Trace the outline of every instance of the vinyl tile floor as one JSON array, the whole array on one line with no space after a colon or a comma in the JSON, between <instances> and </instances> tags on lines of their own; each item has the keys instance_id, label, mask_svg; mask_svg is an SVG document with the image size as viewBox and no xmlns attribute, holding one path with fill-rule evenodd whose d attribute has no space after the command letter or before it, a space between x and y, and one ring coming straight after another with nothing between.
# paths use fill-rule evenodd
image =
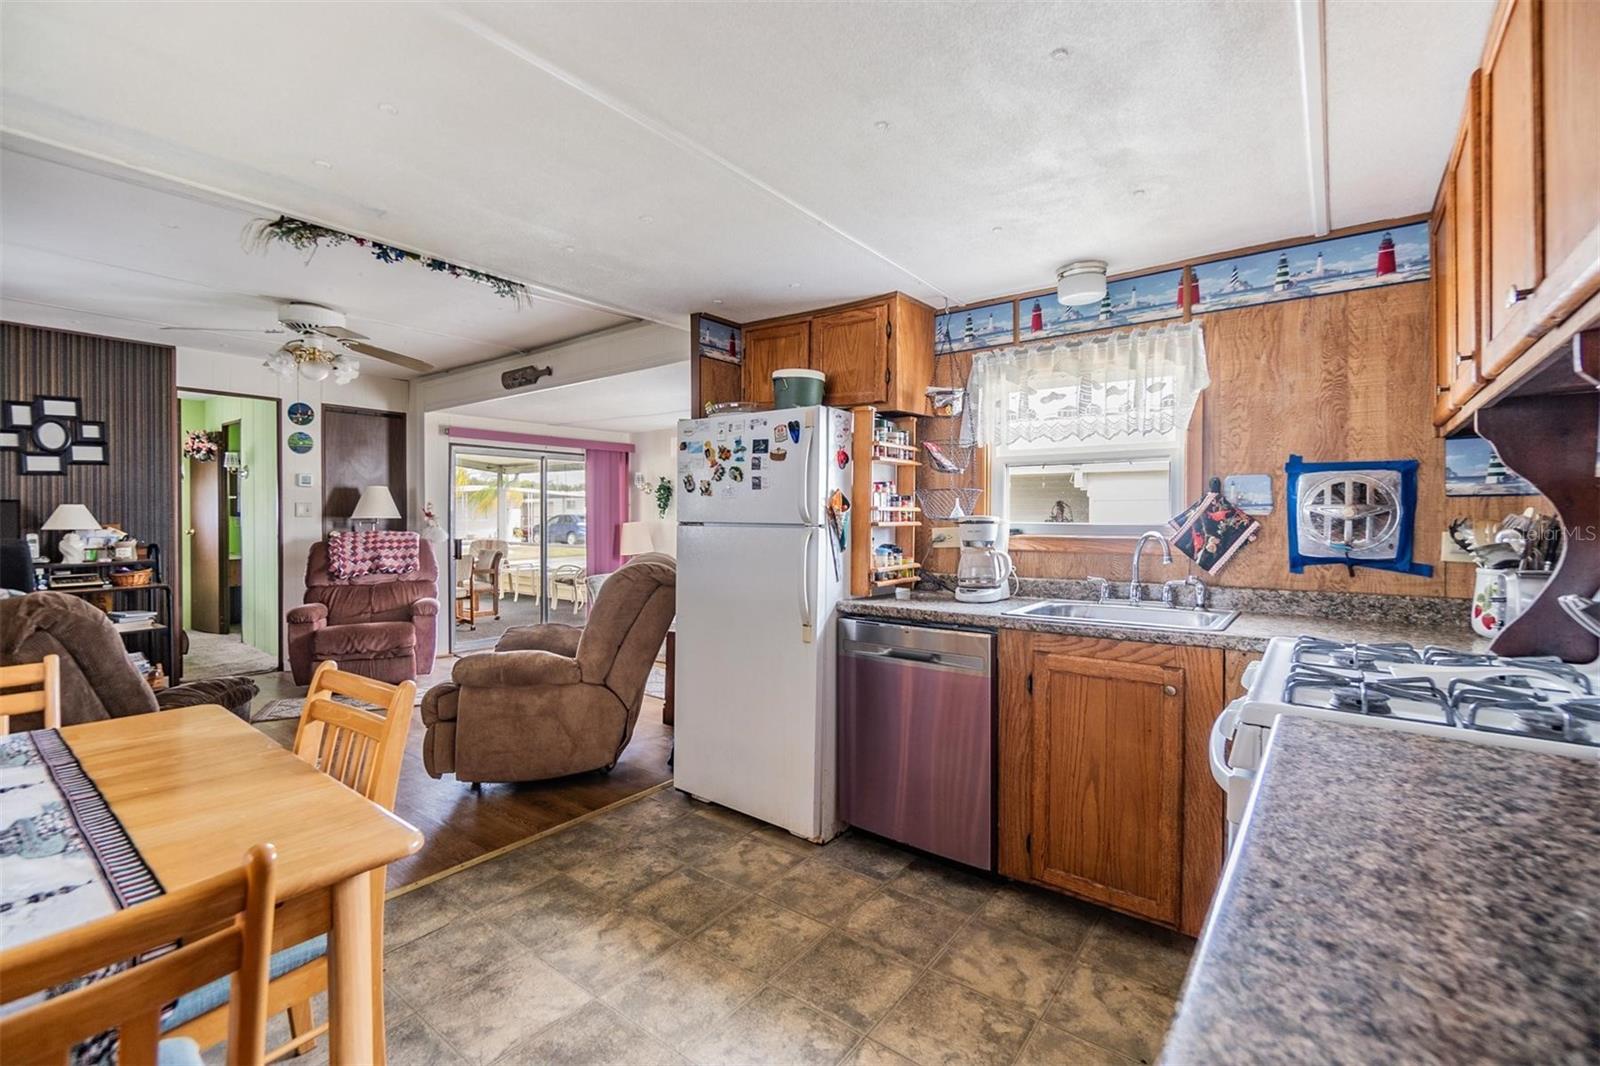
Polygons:
<instances>
[{"instance_id":1,"label":"vinyl tile floor","mask_svg":"<svg viewBox=\"0 0 1600 1066\"><path fill-rule=\"evenodd\" d=\"M998 881L863 835L848 834L820 848L726 809L700 803L668 787L395 897L386 906L386 982L388 1059L395 1064L854 1064L858 1066L994 1064L1125 1064L1155 1060L1193 949L1188 939L1064 897ZM287 1036L282 1017L274 1018L268 1047ZM298 1063L325 1062L325 1042Z\"/></svg>"}]
</instances>

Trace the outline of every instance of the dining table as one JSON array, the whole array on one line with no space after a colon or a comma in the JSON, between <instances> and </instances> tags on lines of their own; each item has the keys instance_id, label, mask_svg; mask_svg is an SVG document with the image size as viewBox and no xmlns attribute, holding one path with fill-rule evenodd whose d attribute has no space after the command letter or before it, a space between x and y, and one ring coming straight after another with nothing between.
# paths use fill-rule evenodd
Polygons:
<instances>
[{"instance_id":1,"label":"dining table","mask_svg":"<svg viewBox=\"0 0 1600 1066\"><path fill-rule=\"evenodd\" d=\"M249 847L266 841L276 848L277 907L273 940L274 952L328 933L330 1059L336 1064L384 1063L382 967L383 880L385 865L418 851L424 840L419 830L322 772L219 705L203 705L66 726L58 732L162 888L168 892L238 867Z\"/></svg>"}]
</instances>

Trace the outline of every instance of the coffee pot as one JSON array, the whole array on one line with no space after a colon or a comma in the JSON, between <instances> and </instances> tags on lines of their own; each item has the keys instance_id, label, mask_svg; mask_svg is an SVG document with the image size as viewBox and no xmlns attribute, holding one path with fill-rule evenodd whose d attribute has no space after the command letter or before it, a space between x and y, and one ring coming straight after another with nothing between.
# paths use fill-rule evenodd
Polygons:
<instances>
[{"instance_id":1,"label":"coffee pot","mask_svg":"<svg viewBox=\"0 0 1600 1066\"><path fill-rule=\"evenodd\" d=\"M956 520L960 549L957 568L956 600L964 602L992 602L1009 598L1014 570L1011 558L1002 548L1003 529L1000 519L992 516L969 516Z\"/></svg>"}]
</instances>

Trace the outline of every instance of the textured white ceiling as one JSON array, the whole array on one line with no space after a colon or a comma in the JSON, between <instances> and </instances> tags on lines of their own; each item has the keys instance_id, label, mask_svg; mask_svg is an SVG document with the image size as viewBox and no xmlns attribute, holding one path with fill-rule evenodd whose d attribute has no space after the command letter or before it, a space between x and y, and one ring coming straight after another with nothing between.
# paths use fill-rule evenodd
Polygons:
<instances>
[{"instance_id":1,"label":"textured white ceiling","mask_svg":"<svg viewBox=\"0 0 1600 1066\"><path fill-rule=\"evenodd\" d=\"M710 308L742 320L898 288L928 300L961 302L1051 283L1053 266L1071 257L1104 256L1115 272L1310 231L1294 6L1284 2L897 4L40 4L11 0L0 12L0 101L5 129L553 288L661 322ZM1485 36L1493 0L1403 4L1334 0L1327 8L1331 220L1335 226L1426 210L1448 149L1464 87Z\"/></svg>"}]
</instances>

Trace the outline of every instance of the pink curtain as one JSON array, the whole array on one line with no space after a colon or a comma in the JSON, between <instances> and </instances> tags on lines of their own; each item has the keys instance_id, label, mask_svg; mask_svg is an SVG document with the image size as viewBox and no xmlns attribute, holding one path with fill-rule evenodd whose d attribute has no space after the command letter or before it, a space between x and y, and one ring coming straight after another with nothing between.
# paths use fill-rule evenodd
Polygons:
<instances>
[{"instance_id":1,"label":"pink curtain","mask_svg":"<svg viewBox=\"0 0 1600 1066\"><path fill-rule=\"evenodd\" d=\"M628 520L628 452L610 450L590 449L585 452L587 525L586 540L588 574L593 575L609 573L619 568L624 562L619 552L621 524Z\"/></svg>"}]
</instances>

